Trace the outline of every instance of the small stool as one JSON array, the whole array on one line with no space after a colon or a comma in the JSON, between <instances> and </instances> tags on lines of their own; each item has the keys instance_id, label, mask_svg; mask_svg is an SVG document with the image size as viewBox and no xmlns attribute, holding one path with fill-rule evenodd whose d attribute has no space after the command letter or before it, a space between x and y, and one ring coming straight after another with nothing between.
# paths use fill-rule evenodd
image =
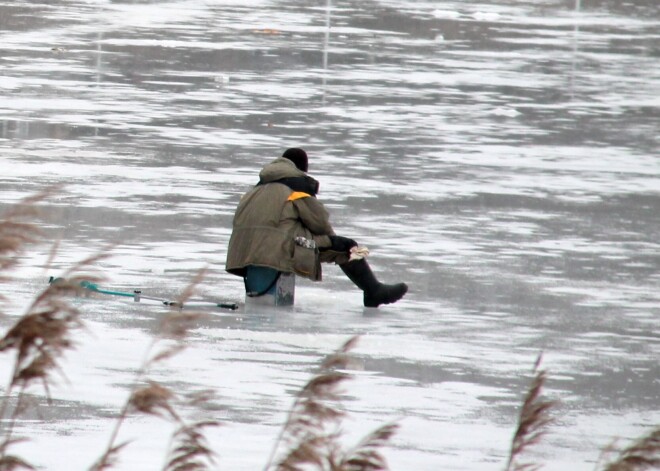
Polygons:
<instances>
[{"instance_id":1,"label":"small stool","mask_svg":"<svg viewBox=\"0 0 660 471\"><path fill-rule=\"evenodd\" d=\"M252 304L276 306L291 306L294 304L295 286L295 273L290 273L280 272L272 268L251 265L247 267L247 272L244 279L246 292L246 304Z\"/></svg>"}]
</instances>

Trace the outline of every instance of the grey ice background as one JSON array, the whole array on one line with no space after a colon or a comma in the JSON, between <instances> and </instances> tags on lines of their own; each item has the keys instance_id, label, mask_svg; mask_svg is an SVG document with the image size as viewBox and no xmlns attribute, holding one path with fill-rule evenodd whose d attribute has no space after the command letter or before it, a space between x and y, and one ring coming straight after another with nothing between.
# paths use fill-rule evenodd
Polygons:
<instances>
[{"instance_id":1,"label":"grey ice background","mask_svg":"<svg viewBox=\"0 0 660 471\"><path fill-rule=\"evenodd\" d=\"M531 367L540 351L549 374L546 395L561 401L550 433L532 456L551 470L592 470L602 448L619 436L624 443L660 424L659 320L660 310L660 8L656 1L331 1L180 1L0 2L0 209L51 184L65 184L63 192L47 203L47 239L62 241L55 272L114 241L113 257L101 265L110 286L168 296L181 290L201 266L210 268L199 295L207 299L243 301L242 282L222 270L233 210L241 194L255 183L257 170L288 146L306 147L338 233L354 237L372 250L371 263L384 281L406 280L412 288L404 301L375 311L362 309L360 295L335 267L327 267L323 284L298 281L296 307L287 311L214 313L196 329L189 349L168 368L154 372L158 379L183 390L212 388L220 394L206 414L226 424L210 436L222 469L260 469L295 390L307 379L318 359L352 335L362 335L356 354L362 367L347 389L348 433L355 435L395 418L402 426L387 454L393 470L501 469ZM79 301L89 328L70 355L52 406L41 400L38 419L21 422L18 432L33 439L20 447L46 470L85 469L100 454L147 342L163 310L116 300ZM135 439L124 455L119 469L159 469L168 430L161 421L136 418L125 427L126 438ZM12 297L4 327L21 313L21 305L43 287L48 246L27 255L16 283L2 287ZM79 450L75 457L61 453L62 448Z\"/></svg>"}]
</instances>

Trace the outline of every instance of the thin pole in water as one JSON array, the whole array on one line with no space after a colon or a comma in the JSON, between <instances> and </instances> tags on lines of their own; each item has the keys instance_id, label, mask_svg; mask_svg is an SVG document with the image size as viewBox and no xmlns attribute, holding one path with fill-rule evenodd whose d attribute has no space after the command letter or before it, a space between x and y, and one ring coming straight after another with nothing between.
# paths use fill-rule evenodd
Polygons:
<instances>
[{"instance_id":1,"label":"thin pole in water","mask_svg":"<svg viewBox=\"0 0 660 471\"><path fill-rule=\"evenodd\" d=\"M96 88L99 88L101 83L102 77L102 43L103 35L102 31L99 31L97 37L97 46L96 69ZM99 131L99 127L98 125L94 127L94 135L98 137Z\"/></svg>"},{"instance_id":2,"label":"thin pole in water","mask_svg":"<svg viewBox=\"0 0 660 471\"><path fill-rule=\"evenodd\" d=\"M578 45L579 30L578 17L581 9L581 0L575 0L574 19L573 44L573 53L571 67L570 87L571 99L574 99L575 77L577 65Z\"/></svg>"},{"instance_id":3,"label":"thin pole in water","mask_svg":"<svg viewBox=\"0 0 660 471\"><path fill-rule=\"evenodd\" d=\"M323 60L323 82L322 80L323 98L322 100L324 104L325 102L326 79L328 64L328 51L330 36L330 26L331 0L327 0L326 11L326 24L324 41Z\"/></svg>"}]
</instances>

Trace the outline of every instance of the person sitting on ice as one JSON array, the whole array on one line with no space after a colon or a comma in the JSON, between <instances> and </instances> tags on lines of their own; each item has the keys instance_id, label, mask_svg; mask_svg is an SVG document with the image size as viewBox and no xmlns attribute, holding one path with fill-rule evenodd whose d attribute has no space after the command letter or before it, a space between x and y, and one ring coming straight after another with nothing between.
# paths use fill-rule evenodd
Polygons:
<instances>
[{"instance_id":1,"label":"person sitting on ice","mask_svg":"<svg viewBox=\"0 0 660 471\"><path fill-rule=\"evenodd\" d=\"M249 266L269 267L280 272L293 273L315 281L322 280L321 263L336 263L352 282L363 291L363 302L365 307L377 307L382 304L394 303L403 297L409 289L405 283L387 284L379 282L373 273L365 257L368 251L352 239L336 235L329 221L329 214L317 197L320 183L308 175L308 158L306 152L299 148L290 148L260 171L258 184L242 197L235 212L225 268L229 273L246 278Z\"/></svg>"}]
</instances>

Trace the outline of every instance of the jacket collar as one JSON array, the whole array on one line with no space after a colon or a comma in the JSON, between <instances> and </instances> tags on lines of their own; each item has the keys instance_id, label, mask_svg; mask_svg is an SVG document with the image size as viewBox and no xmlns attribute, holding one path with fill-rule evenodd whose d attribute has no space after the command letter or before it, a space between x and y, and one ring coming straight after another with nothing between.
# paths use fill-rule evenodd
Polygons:
<instances>
[{"instance_id":1,"label":"jacket collar","mask_svg":"<svg viewBox=\"0 0 660 471\"><path fill-rule=\"evenodd\" d=\"M316 197L319 190L319 182L305 173L296 168L294 164L290 160L280 157L267 165L262 169L259 176L260 178L258 185L262 185L272 183L280 183L285 185L294 191L304 192Z\"/></svg>"}]
</instances>

